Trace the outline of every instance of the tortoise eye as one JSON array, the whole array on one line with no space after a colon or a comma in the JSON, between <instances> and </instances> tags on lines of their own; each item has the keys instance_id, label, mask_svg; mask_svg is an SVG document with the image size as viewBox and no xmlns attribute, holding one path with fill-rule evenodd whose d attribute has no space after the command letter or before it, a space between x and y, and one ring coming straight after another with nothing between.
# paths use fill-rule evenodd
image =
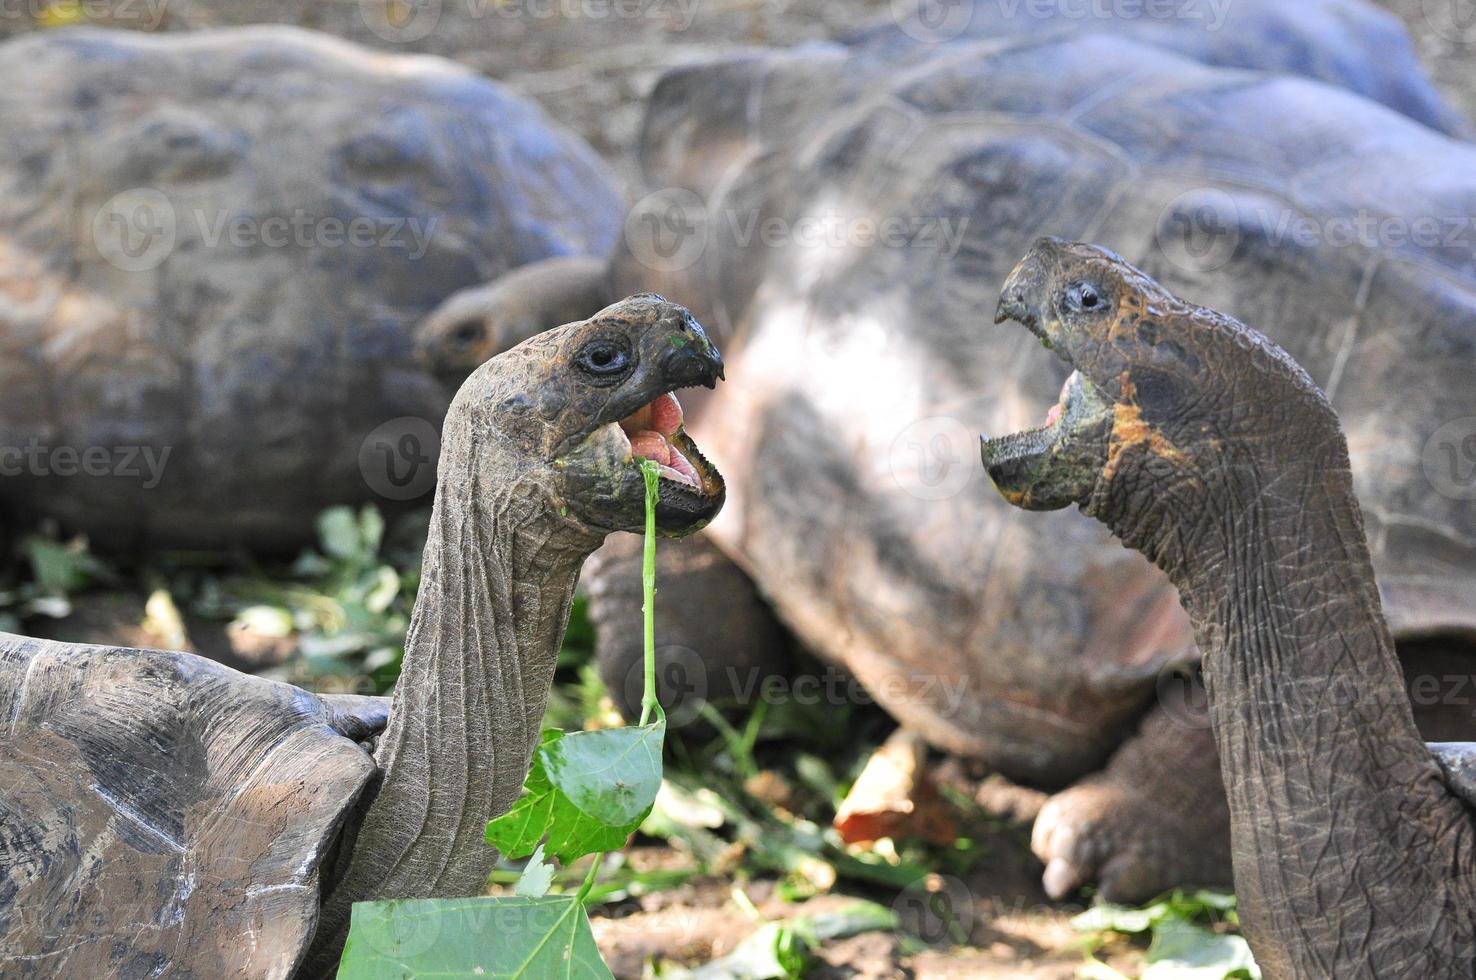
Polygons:
<instances>
[{"instance_id":1,"label":"tortoise eye","mask_svg":"<svg viewBox=\"0 0 1476 980\"><path fill-rule=\"evenodd\" d=\"M467 321L455 327L451 334L452 343L461 348L466 348L481 342L485 336L485 327L481 321Z\"/></svg>"},{"instance_id":2,"label":"tortoise eye","mask_svg":"<svg viewBox=\"0 0 1476 980\"><path fill-rule=\"evenodd\" d=\"M611 379L624 374L630 365L630 355L624 347L614 341L606 340L595 340L584 346L576 356L575 362L582 371L598 379Z\"/></svg>"},{"instance_id":3,"label":"tortoise eye","mask_svg":"<svg viewBox=\"0 0 1476 980\"><path fill-rule=\"evenodd\" d=\"M1068 309L1080 313L1094 313L1105 309L1106 305L1102 292L1093 284L1088 282L1077 282L1067 289L1065 298Z\"/></svg>"}]
</instances>

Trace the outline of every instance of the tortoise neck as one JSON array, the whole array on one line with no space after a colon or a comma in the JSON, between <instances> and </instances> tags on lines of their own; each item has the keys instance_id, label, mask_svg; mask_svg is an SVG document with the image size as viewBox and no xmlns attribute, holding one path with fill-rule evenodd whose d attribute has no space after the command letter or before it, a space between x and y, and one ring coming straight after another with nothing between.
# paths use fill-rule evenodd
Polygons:
<instances>
[{"instance_id":1,"label":"tortoise neck","mask_svg":"<svg viewBox=\"0 0 1476 980\"><path fill-rule=\"evenodd\" d=\"M388 726L375 753L383 776L362 817L344 875L325 904L314 948L322 953L321 967L341 947L352 902L384 898L461 897L481 894L497 854L483 839L486 821L506 811L518 799L536 745L581 566L601 539L551 513L544 492L515 477L492 486L486 475L516 472L489 462L485 448L444 452L418 592Z\"/></svg>"},{"instance_id":2,"label":"tortoise neck","mask_svg":"<svg viewBox=\"0 0 1476 980\"><path fill-rule=\"evenodd\" d=\"M1207 696L1230 807L1235 883L1246 931L1267 976L1362 976L1371 962L1388 968L1391 975L1444 975L1461 943L1471 940L1470 915L1451 916L1461 906L1452 869L1470 861L1471 829L1464 808L1445 791L1438 768L1415 726L1396 653L1382 610L1341 433L1318 451L1304 452L1296 459L1221 458L1213 476L1179 482L1154 499L1152 529L1119 515L1120 537L1156 560L1177 585L1203 651Z\"/></svg>"}]
</instances>

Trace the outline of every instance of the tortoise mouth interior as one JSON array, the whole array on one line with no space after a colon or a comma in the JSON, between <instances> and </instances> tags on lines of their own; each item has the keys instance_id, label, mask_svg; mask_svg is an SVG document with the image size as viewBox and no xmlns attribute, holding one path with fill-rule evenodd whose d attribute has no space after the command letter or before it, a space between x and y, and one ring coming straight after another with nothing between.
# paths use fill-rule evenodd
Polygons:
<instances>
[{"instance_id":1,"label":"tortoise mouth interior","mask_svg":"<svg viewBox=\"0 0 1476 980\"><path fill-rule=\"evenodd\" d=\"M1002 472L1003 464L1018 463L1045 455L1071 435L1073 429L1090 424L1100 407L1097 403L1103 400L1091 382L1078 370L1060 344L1051 341L1038 316L1032 311L1021 307L1001 308L997 322L1013 321L1023 326L1041 340L1042 344L1058 358L1073 368L1061 387L1058 398L1048 411L1044 423L1039 427L994 438L981 439L981 452L986 465L992 472Z\"/></svg>"},{"instance_id":2,"label":"tortoise mouth interior","mask_svg":"<svg viewBox=\"0 0 1476 980\"><path fill-rule=\"evenodd\" d=\"M629 455L632 464L641 459L650 459L658 464L660 478L663 484L708 498L719 496L724 491L721 477L685 431L682 407L674 392L666 392L624 418L607 425Z\"/></svg>"}]
</instances>

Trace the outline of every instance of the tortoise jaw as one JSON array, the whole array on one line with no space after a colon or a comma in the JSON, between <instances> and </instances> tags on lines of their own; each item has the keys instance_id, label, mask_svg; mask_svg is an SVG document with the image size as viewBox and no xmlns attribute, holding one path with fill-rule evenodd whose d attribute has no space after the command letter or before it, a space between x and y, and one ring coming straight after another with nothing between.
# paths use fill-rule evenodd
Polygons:
<instances>
[{"instance_id":1,"label":"tortoise jaw","mask_svg":"<svg viewBox=\"0 0 1476 980\"><path fill-rule=\"evenodd\" d=\"M600 512L592 515L595 525L612 529L640 530L644 523L645 482L640 463L649 459L658 465L656 528L663 536L683 536L701 529L719 514L727 496L723 476L707 459L684 429L680 405L672 391L665 391L623 417L599 423L571 451L560 458L557 465L567 473L578 470L584 474L580 484L601 501Z\"/></svg>"},{"instance_id":2,"label":"tortoise jaw","mask_svg":"<svg viewBox=\"0 0 1476 980\"><path fill-rule=\"evenodd\" d=\"M981 461L1000 493L1013 505L1032 510L1055 510L1080 502L1091 492L1106 456L1107 433L1112 429L1113 405L1080 370L1072 370L1042 427L994 438L981 436ZM1014 320L1027 328L1061 359L1071 365L1069 354L1049 339L1038 315L1007 287L995 322Z\"/></svg>"}]
</instances>

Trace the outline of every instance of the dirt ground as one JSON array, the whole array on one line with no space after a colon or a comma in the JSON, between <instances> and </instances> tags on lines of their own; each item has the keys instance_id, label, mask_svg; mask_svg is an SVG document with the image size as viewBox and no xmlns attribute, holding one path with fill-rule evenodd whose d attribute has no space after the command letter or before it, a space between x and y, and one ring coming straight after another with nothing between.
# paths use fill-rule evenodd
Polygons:
<instances>
[{"instance_id":1,"label":"dirt ground","mask_svg":"<svg viewBox=\"0 0 1476 980\"><path fill-rule=\"evenodd\" d=\"M640 196L633 152L641 120L641 102L663 70L749 45L785 45L822 40L887 14L889 0L409 0L399 10L400 22L374 19L385 0L130 0L125 26L174 30L278 21L321 29L380 49L445 54L527 95L590 142L612 164L628 197ZM829 977L1008 978L1070 978L1082 963L1081 939L1068 925L1073 909L1050 905L1038 887L1040 869L1023 845L1028 814L1021 814L992 844L991 858L963 884L969 899L969 949L933 952L905 946L902 934L873 933L829 944L823 953ZM618 977L640 977L647 958L664 955L690 964L727 952L754 928L734 903L732 882L706 879L610 907L595 919L595 933ZM1381 0L1405 19L1426 64L1449 99L1476 120L1476 0ZM797 906L776 899L771 881L746 883L745 893L766 915L787 916L824 912L845 899L828 895ZM431 7L440 9L435 29L421 35L416 17ZM1134 954L1128 949L1103 953L1118 968L1131 969ZM29 23L14 17L0 20L0 35L30 28ZM661 862L661 853L644 852L631 859ZM613 16L616 9L639 9L639 16Z\"/></svg>"}]
</instances>

